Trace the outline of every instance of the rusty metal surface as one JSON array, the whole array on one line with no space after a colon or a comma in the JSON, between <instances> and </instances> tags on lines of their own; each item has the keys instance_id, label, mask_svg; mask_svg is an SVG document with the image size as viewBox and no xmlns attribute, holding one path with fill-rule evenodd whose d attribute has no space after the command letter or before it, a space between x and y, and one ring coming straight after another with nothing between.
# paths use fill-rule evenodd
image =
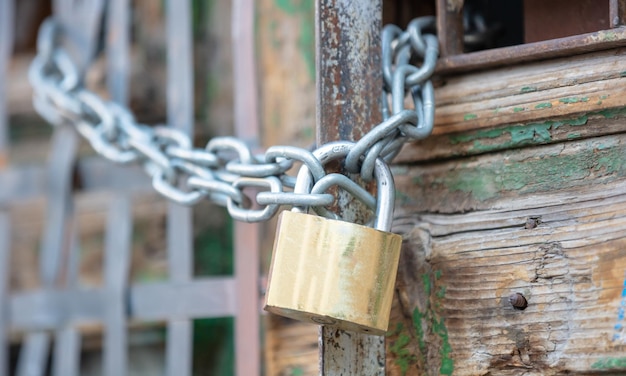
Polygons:
<instances>
[{"instance_id":1,"label":"rusty metal surface","mask_svg":"<svg viewBox=\"0 0 626 376\"><path fill-rule=\"evenodd\" d=\"M317 110L316 115L317 125L317 143L321 144L337 140L358 140L374 126L382 120L380 102L382 94L381 49L381 38L382 6L381 1L355 2L347 0L323 0L317 3L316 16L316 58ZM385 353L384 338L330 329L323 327L320 331L320 375L358 374L367 375L384 375ZM362 219L365 214L357 209L348 213L345 211L341 214L348 220Z\"/></svg>"},{"instance_id":2,"label":"rusty metal surface","mask_svg":"<svg viewBox=\"0 0 626 376\"><path fill-rule=\"evenodd\" d=\"M459 55L441 57L437 65L436 73L442 74L483 69L525 62L571 55L626 46L626 26L613 29L557 39L514 46L481 51Z\"/></svg>"},{"instance_id":3,"label":"rusty metal surface","mask_svg":"<svg viewBox=\"0 0 626 376\"><path fill-rule=\"evenodd\" d=\"M380 39L382 14L380 1L355 2L346 0L325 0L318 3L316 26L317 73L316 80L318 96L317 109L317 140L319 144L335 140L358 140L370 129L382 120L379 103L382 91L381 54L381 44Z\"/></svg>"},{"instance_id":4,"label":"rusty metal surface","mask_svg":"<svg viewBox=\"0 0 626 376\"><path fill-rule=\"evenodd\" d=\"M567 0L525 0L523 4L524 10L524 43L529 43L558 38L588 33L609 28L609 4L606 0L602 1L594 0L579 0L575 1Z\"/></svg>"},{"instance_id":5,"label":"rusty metal surface","mask_svg":"<svg viewBox=\"0 0 626 376\"><path fill-rule=\"evenodd\" d=\"M463 53L463 0L437 0L437 24L438 36L440 44L440 56L449 56Z\"/></svg>"}]
</instances>

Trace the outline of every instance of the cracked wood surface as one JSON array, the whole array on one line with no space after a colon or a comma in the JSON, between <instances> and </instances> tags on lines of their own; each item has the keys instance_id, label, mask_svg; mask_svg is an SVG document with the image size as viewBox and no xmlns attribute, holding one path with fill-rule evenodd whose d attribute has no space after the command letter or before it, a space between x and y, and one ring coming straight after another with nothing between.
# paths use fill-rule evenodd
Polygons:
<instances>
[{"instance_id":1,"label":"cracked wood surface","mask_svg":"<svg viewBox=\"0 0 626 376\"><path fill-rule=\"evenodd\" d=\"M626 334L624 316L626 301L626 116L624 48L443 78L436 90L437 105L434 137L405 146L394 167L397 195L394 231L404 234L405 242L399 268L396 294L387 344L387 368L390 375L499 375L624 374L626 370ZM508 297L522 294L529 305L523 310L513 307Z\"/></svg>"},{"instance_id":2,"label":"cracked wood surface","mask_svg":"<svg viewBox=\"0 0 626 376\"><path fill-rule=\"evenodd\" d=\"M466 158L396 167L395 175L399 196L394 230L406 235L398 276L397 293L387 345L389 374L466 375L535 375L582 374L623 374L626 370L626 334L624 316L626 301L626 171L626 133L504 151ZM521 293L529 303L525 310L515 309L507 298L514 293ZM626 128L625 117L616 117L623 133ZM603 122L592 119L584 126L593 127Z\"/></svg>"}]
</instances>

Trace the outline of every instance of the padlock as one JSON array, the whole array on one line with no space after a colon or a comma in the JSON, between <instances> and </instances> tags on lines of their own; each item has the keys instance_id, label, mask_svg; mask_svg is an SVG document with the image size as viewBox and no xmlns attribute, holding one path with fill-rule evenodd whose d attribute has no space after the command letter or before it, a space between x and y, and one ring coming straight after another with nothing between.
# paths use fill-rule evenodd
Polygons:
<instances>
[{"instance_id":1,"label":"padlock","mask_svg":"<svg viewBox=\"0 0 626 376\"><path fill-rule=\"evenodd\" d=\"M377 159L374 172L377 182L377 196L375 228L295 211L284 211L280 218L274 246L264 310L293 319L335 327L346 330L383 336L387 330L402 239L400 235L388 232L391 225L395 195L393 179L389 168L382 160ZM331 160L345 157L354 144L350 142L338 142L324 145L313 153L324 164ZM305 193L309 191L312 178L305 165L300 170L294 192Z\"/></svg>"}]
</instances>

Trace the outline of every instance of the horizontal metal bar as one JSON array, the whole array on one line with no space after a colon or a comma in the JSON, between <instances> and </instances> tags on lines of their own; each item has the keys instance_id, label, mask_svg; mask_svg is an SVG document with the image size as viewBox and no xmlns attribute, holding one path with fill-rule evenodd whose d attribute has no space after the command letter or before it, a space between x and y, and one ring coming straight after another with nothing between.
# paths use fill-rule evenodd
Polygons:
<instances>
[{"instance_id":1,"label":"horizontal metal bar","mask_svg":"<svg viewBox=\"0 0 626 376\"><path fill-rule=\"evenodd\" d=\"M617 28L562 38L507 47L497 48L457 55L447 56L440 58L437 64L436 73L445 74L504 66L526 62L592 52L626 46L626 27L617 27Z\"/></svg>"},{"instance_id":2,"label":"horizontal metal bar","mask_svg":"<svg viewBox=\"0 0 626 376\"><path fill-rule=\"evenodd\" d=\"M234 316L236 311L235 296L235 283L232 277L201 278L185 283L160 283L132 285L128 291L129 320L153 321ZM106 305L111 303L105 286L104 288L84 288L64 290L41 290L12 294L8 298L9 305L8 320L9 329L14 331L53 330L67 326L89 323L103 323L106 318Z\"/></svg>"},{"instance_id":3,"label":"horizontal metal bar","mask_svg":"<svg viewBox=\"0 0 626 376\"><path fill-rule=\"evenodd\" d=\"M78 162L78 169L81 180L82 190L87 192L92 191L114 190L119 191L152 191L151 180L138 166L121 166L113 164L98 157L84 159ZM46 191L46 167L42 166L29 166L17 168L11 167L0 171L0 206L22 200L30 199L43 196Z\"/></svg>"},{"instance_id":4,"label":"horizontal metal bar","mask_svg":"<svg viewBox=\"0 0 626 376\"><path fill-rule=\"evenodd\" d=\"M234 296L235 283L233 277L224 277L199 280L183 283L166 283L138 285L131 287L131 318L147 321L152 320L234 316L236 312L236 306Z\"/></svg>"}]
</instances>

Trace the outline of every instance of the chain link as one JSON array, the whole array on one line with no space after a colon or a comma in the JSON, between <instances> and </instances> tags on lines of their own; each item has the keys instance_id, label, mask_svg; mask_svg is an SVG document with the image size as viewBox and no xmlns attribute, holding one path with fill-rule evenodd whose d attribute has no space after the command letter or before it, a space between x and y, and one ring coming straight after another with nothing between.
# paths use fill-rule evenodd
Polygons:
<instances>
[{"instance_id":1,"label":"chain link","mask_svg":"<svg viewBox=\"0 0 626 376\"><path fill-rule=\"evenodd\" d=\"M38 53L30 67L29 78L34 89L34 108L52 125L72 125L91 145L95 151L110 161L121 164L140 163L152 179L152 185L160 194L180 204L193 205L204 198L226 207L233 219L250 222L265 221L272 217L282 205L291 205L301 209L310 207L322 215L334 217L325 207L335 203L335 197L326 191L333 186L340 186L372 209L376 207L376 199L356 183L340 173L326 174L323 165L313 152L292 146L272 146L262 155L254 155L244 142L232 137L213 138L204 148L194 148L189 138L178 130L164 126L149 126L137 123L129 110L115 103L103 99L83 87L79 71L61 45L60 29L53 19L48 19L41 27L38 38ZM382 34L384 91L382 103L384 121L375 127L351 148L345 160L345 171L358 174L366 181L372 180L377 158L389 162L396 156L405 142L426 137L431 133L434 119L434 93L430 78L434 70L438 52L437 38L428 32L434 30L435 21L432 16L413 20L404 32L394 25L386 26ZM291 192L297 184L295 177L288 175L295 162L301 163L311 178L312 186ZM412 106L406 109L404 100L409 96L412 100Z\"/></svg>"}]
</instances>

